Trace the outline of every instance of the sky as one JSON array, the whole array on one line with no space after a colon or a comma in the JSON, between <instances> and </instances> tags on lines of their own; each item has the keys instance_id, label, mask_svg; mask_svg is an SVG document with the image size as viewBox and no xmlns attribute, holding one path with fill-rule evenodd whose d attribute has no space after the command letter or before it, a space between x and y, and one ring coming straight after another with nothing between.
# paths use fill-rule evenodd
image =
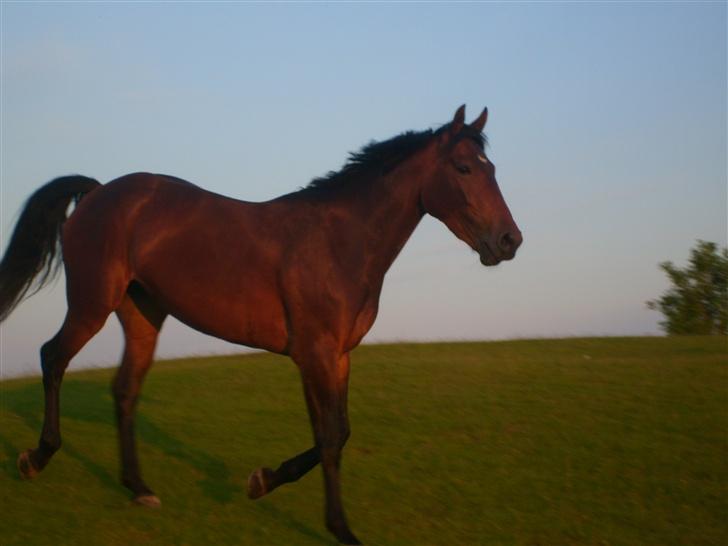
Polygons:
<instances>
[{"instance_id":1,"label":"sky","mask_svg":"<svg viewBox=\"0 0 728 546\"><path fill-rule=\"evenodd\" d=\"M40 185L60 175L79 173L105 181L139 170L173 174L216 192L246 200L266 200L301 187L312 178L342 166L348 154L372 140L384 140L406 130L430 129L449 121L459 105L466 103L469 121L488 105L488 154L497 167L500 187L525 240L515 260L484 269L473 252L436 220L426 216L385 279L378 320L364 342L659 334L659 314L645 308L645 301L658 296L669 286L657 263L668 259L683 265L697 238L726 245L726 2L332 3L1 3L0 243L4 248L23 201ZM59 328L65 312L64 279L24 302L0 328L0 366L2 377L38 372L38 348ZM240 348L195 332L169 319L160 338L158 357L236 352ZM114 316L71 364L71 368L115 364L120 358L123 338Z\"/></svg>"}]
</instances>

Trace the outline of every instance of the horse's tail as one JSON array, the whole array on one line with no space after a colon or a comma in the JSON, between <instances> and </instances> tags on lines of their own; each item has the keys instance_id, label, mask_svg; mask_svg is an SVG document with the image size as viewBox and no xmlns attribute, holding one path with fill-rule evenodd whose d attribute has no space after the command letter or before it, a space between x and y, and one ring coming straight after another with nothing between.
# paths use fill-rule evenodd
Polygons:
<instances>
[{"instance_id":1,"label":"horse's tail","mask_svg":"<svg viewBox=\"0 0 728 546\"><path fill-rule=\"evenodd\" d=\"M41 187L27 200L11 237L0 265L0 323L6 319L22 299L37 292L57 275L62 259L59 247L62 226L67 218L67 210L72 200L78 203L82 196L90 192L100 185L97 180L79 175L72 175L58 178Z\"/></svg>"}]
</instances>

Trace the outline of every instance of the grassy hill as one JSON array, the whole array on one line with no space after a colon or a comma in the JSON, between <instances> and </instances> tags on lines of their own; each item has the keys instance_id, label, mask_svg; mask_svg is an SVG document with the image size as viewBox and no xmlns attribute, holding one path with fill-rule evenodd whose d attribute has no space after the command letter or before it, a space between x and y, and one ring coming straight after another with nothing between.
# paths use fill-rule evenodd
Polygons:
<instances>
[{"instance_id":1,"label":"grassy hill","mask_svg":"<svg viewBox=\"0 0 728 546\"><path fill-rule=\"evenodd\" d=\"M611 338L443 344L409 344L365 346L354 352L350 396L351 439L344 452L343 473L344 500L354 532L368 545L699 545L728 544L728 436L727 344L725 338ZM261 354L157 362L145 385L137 422L141 464L146 480L164 502L160 510L131 506L127 492L118 482L117 444L109 386L112 369L68 373L62 389L62 449L42 474L30 482L20 481L14 464L19 451L36 445L42 414L42 392L39 378L0 382L0 543L4 545L204 545L317 545L334 543L323 526L322 482L320 469L256 502L245 497L245 481L252 468L275 465L312 444L297 368L283 357Z\"/></svg>"}]
</instances>

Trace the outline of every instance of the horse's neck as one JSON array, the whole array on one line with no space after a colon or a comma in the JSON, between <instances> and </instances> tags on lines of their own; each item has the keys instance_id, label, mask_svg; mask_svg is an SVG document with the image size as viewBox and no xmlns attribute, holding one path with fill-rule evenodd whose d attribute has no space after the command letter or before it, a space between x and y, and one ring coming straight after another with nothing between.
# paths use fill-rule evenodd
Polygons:
<instances>
[{"instance_id":1,"label":"horse's neck","mask_svg":"<svg viewBox=\"0 0 728 546\"><path fill-rule=\"evenodd\" d=\"M421 182L423 174L416 164L407 163L397 168L385 177L366 183L351 204L353 213L364 228L362 241L366 251L371 258L369 266L373 275L384 275L398 255L424 215L420 205Z\"/></svg>"}]
</instances>

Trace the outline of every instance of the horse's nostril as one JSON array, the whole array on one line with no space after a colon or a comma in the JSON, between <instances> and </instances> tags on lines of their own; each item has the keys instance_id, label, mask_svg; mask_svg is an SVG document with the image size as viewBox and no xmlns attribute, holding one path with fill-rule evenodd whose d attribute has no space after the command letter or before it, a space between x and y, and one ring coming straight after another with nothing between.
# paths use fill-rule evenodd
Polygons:
<instances>
[{"instance_id":1,"label":"horse's nostril","mask_svg":"<svg viewBox=\"0 0 728 546\"><path fill-rule=\"evenodd\" d=\"M518 247L522 241L522 237L519 232L515 233L507 232L502 234L498 242L498 246L503 252L510 253L514 252Z\"/></svg>"},{"instance_id":2,"label":"horse's nostril","mask_svg":"<svg viewBox=\"0 0 728 546\"><path fill-rule=\"evenodd\" d=\"M512 250L514 243L513 239L510 233L506 233L501 236L498 244L500 249L506 252L510 252Z\"/></svg>"}]
</instances>

